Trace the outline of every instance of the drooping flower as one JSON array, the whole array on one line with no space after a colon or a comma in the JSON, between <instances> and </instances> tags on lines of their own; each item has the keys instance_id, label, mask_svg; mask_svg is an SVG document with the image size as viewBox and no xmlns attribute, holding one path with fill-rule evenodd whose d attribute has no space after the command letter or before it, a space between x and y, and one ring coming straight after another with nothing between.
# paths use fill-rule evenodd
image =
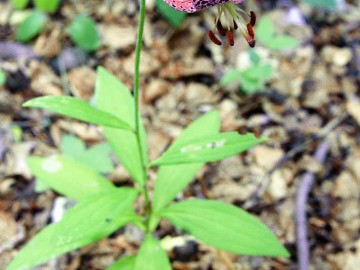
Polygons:
<instances>
[{"instance_id":1,"label":"drooping flower","mask_svg":"<svg viewBox=\"0 0 360 270\"><path fill-rule=\"evenodd\" d=\"M254 26L256 22L256 14L252 11L249 13L236 6L245 0L163 0L170 6L177 10L191 13L199 11L205 8L208 8L213 6L217 6L217 14L215 19L214 30L208 32L210 40L217 45L222 45L222 41L215 35L215 28L221 36L226 37L230 45L233 46L234 44L233 31L239 29L251 48L255 46L255 37Z\"/></svg>"}]
</instances>

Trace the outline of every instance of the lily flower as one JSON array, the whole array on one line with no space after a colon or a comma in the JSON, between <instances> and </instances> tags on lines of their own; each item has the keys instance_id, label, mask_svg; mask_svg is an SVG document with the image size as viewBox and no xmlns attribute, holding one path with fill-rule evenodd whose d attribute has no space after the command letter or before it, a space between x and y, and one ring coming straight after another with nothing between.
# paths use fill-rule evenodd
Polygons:
<instances>
[{"instance_id":1,"label":"lily flower","mask_svg":"<svg viewBox=\"0 0 360 270\"><path fill-rule=\"evenodd\" d=\"M216 30L222 36L227 38L229 45L233 46L234 44L233 31L238 29L251 47L255 47L255 37L254 26L256 22L256 14L252 11L249 13L236 6L245 0L165 0L163 1L176 10L191 13L196 12L209 7L217 6L217 14L215 20L213 31L208 31L208 36L213 43L220 46L222 42L215 34Z\"/></svg>"}]
</instances>

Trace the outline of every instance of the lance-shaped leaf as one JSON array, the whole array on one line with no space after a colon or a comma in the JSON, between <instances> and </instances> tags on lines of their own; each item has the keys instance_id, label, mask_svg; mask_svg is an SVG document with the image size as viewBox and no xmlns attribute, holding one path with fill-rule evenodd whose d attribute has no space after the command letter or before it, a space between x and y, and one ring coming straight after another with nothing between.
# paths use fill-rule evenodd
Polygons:
<instances>
[{"instance_id":1,"label":"lance-shaped leaf","mask_svg":"<svg viewBox=\"0 0 360 270\"><path fill-rule=\"evenodd\" d=\"M170 221L175 225L187 231L200 240L210 245L236 254L262 256L275 256L288 257L289 253L287 251L268 228L256 218L244 211L232 205L217 201L205 200L194 200L182 201L160 211L160 215Z\"/></svg>"},{"instance_id":2,"label":"lance-shaped leaf","mask_svg":"<svg viewBox=\"0 0 360 270\"><path fill-rule=\"evenodd\" d=\"M210 162L223 159L237 154L242 152L259 143L266 141L266 138L262 138L258 139L252 134L241 135L236 132L230 132L226 133L223 133L201 137L181 143L165 152L160 158L151 163L152 166L188 163L206 162Z\"/></svg>"},{"instance_id":3,"label":"lance-shaped leaf","mask_svg":"<svg viewBox=\"0 0 360 270\"><path fill-rule=\"evenodd\" d=\"M179 192L184 189L187 184L193 179L195 175L203 165L202 161L201 163L161 166L158 172L154 190L153 203L153 208L155 212L166 206L170 201L174 199ZM189 140L208 135L217 134L220 128L220 119L218 111L212 111L201 117L188 126L169 148L168 152Z\"/></svg>"},{"instance_id":4,"label":"lance-shaped leaf","mask_svg":"<svg viewBox=\"0 0 360 270\"><path fill-rule=\"evenodd\" d=\"M139 270L171 270L171 266L167 255L160 245L160 243L150 234L148 234L145 239L140 248L139 252L136 257L136 261L134 269Z\"/></svg>"},{"instance_id":5,"label":"lance-shaped leaf","mask_svg":"<svg viewBox=\"0 0 360 270\"><path fill-rule=\"evenodd\" d=\"M136 256L127 256L121 258L112 265L105 270L135 270L135 268Z\"/></svg>"},{"instance_id":6,"label":"lance-shaped leaf","mask_svg":"<svg viewBox=\"0 0 360 270\"><path fill-rule=\"evenodd\" d=\"M39 180L58 192L69 197L80 201L85 199L90 196L101 192L114 190L115 188L111 182L97 173L97 171L72 158L62 155L55 155L47 158L31 157L28 160L28 164L32 172Z\"/></svg>"},{"instance_id":7,"label":"lance-shaped leaf","mask_svg":"<svg viewBox=\"0 0 360 270\"><path fill-rule=\"evenodd\" d=\"M116 128L130 130L132 130L130 124L115 116L110 113L97 109L90 105L86 102L80 99L72 97L66 96L46 96L32 99L28 101L23 104L24 107L40 108L49 110L58 114L72 118L94 124Z\"/></svg>"},{"instance_id":8,"label":"lance-shaped leaf","mask_svg":"<svg viewBox=\"0 0 360 270\"><path fill-rule=\"evenodd\" d=\"M126 86L103 68L99 66L95 92L96 107L102 110L113 114L126 122L131 124L133 129L135 125L134 102L133 98ZM143 173L142 163L148 164L147 163L146 134L142 124L141 127L141 140L142 148L144 151L142 157L140 154L137 139L133 132L111 128L104 128L104 133L108 141L116 155L135 181L141 184L143 184L145 177Z\"/></svg>"},{"instance_id":9,"label":"lance-shaped leaf","mask_svg":"<svg viewBox=\"0 0 360 270\"><path fill-rule=\"evenodd\" d=\"M6 270L25 270L30 269L55 257L70 251L97 241L112 233L127 223L131 222L137 218L132 208L132 205L137 195L137 191L130 188L119 189L109 192L102 193L92 196L76 205L76 206L68 211L60 222L52 224L40 231L19 253L11 263L7 266Z\"/></svg>"}]
</instances>

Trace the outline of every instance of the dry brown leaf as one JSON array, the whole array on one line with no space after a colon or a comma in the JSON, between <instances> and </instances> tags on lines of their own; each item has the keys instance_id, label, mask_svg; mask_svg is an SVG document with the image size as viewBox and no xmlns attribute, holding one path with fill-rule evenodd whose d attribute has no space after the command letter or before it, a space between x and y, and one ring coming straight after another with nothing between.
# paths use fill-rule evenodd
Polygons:
<instances>
[{"instance_id":1,"label":"dry brown leaf","mask_svg":"<svg viewBox=\"0 0 360 270\"><path fill-rule=\"evenodd\" d=\"M74 95L74 96L78 97L87 101L91 100L90 99L93 95L97 76L96 72L92 69L86 66L81 66L83 67L76 68L72 70L68 73L68 77L69 83L71 87L71 91Z\"/></svg>"}]
</instances>

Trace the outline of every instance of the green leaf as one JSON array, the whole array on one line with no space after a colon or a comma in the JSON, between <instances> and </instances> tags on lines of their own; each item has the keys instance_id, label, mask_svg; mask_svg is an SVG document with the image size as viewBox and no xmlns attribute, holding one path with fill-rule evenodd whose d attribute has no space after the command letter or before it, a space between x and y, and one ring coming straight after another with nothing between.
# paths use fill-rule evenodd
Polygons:
<instances>
[{"instance_id":1,"label":"green leaf","mask_svg":"<svg viewBox=\"0 0 360 270\"><path fill-rule=\"evenodd\" d=\"M257 92L258 92L264 89L264 84L262 80L254 80L243 77L241 80L241 90L247 94L251 94Z\"/></svg>"},{"instance_id":2,"label":"green leaf","mask_svg":"<svg viewBox=\"0 0 360 270\"><path fill-rule=\"evenodd\" d=\"M77 15L72 22L68 29L68 32L71 38L78 46L87 51L93 51L99 48L101 44L98 32L95 23L91 18L84 15Z\"/></svg>"},{"instance_id":3,"label":"green leaf","mask_svg":"<svg viewBox=\"0 0 360 270\"><path fill-rule=\"evenodd\" d=\"M3 86L5 84L6 80L6 76L5 72L1 69L0 70L0 86Z\"/></svg>"},{"instance_id":4,"label":"green leaf","mask_svg":"<svg viewBox=\"0 0 360 270\"><path fill-rule=\"evenodd\" d=\"M249 80L260 81L265 81L269 79L273 76L273 67L269 64L265 65L261 65L253 66L246 70L241 73L241 77L242 79L245 78Z\"/></svg>"},{"instance_id":5,"label":"green leaf","mask_svg":"<svg viewBox=\"0 0 360 270\"><path fill-rule=\"evenodd\" d=\"M167 255L160 245L160 244L152 235L148 234L145 239L140 248L139 252L137 256L135 265L134 269L139 270L171 270L171 266Z\"/></svg>"},{"instance_id":6,"label":"green leaf","mask_svg":"<svg viewBox=\"0 0 360 270\"><path fill-rule=\"evenodd\" d=\"M225 73L223 77L221 78L220 83L221 86L225 86L239 79L241 75L241 71L237 70L231 70L226 73Z\"/></svg>"},{"instance_id":7,"label":"green leaf","mask_svg":"<svg viewBox=\"0 0 360 270\"><path fill-rule=\"evenodd\" d=\"M135 268L136 256L127 256L121 258L112 265L105 270L135 270Z\"/></svg>"},{"instance_id":8,"label":"green leaf","mask_svg":"<svg viewBox=\"0 0 360 270\"><path fill-rule=\"evenodd\" d=\"M189 140L174 147L165 152L160 158L151 163L151 166L189 163L204 162L210 162L226 158L242 152L259 143L266 141L266 138L256 139L253 134L240 135L236 132L229 132L227 133L222 133L214 135L206 136L200 138Z\"/></svg>"},{"instance_id":9,"label":"green leaf","mask_svg":"<svg viewBox=\"0 0 360 270\"><path fill-rule=\"evenodd\" d=\"M95 99L96 107L102 110L113 114L126 122L131 124L133 129L135 124L134 105L133 98L126 86L102 67L99 66L96 86ZM128 131L110 128L104 128L104 133L111 147L118 158L136 182L142 184L144 183L145 176L143 173L142 162L142 158L147 166L146 134L141 121L141 142L145 150L143 156L140 156L137 139L134 133Z\"/></svg>"},{"instance_id":10,"label":"green leaf","mask_svg":"<svg viewBox=\"0 0 360 270\"><path fill-rule=\"evenodd\" d=\"M132 206L137 196L137 191L129 188L123 188L95 195L80 203L66 213L60 222L49 225L41 231L28 243L25 246L8 266L5 270L21 270L30 269L55 257L70 251L97 241L107 236L126 224L133 221L135 215Z\"/></svg>"},{"instance_id":11,"label":"green leaf","mask_svg":"<svg viewBox=\"0 0 360 270\"><path fill-rule=\"evenodd\" d=\"M335 9L337 5L336 0L306 0L304 1L311 5L315 7L322 8L331 9Z\"/></svg>"},{"instance_id":12,"label":"green leaf","mask_svg":"<svg viewBox=\"0 0 360 270\"><path fill-rule=\"evenodd\" d=\"M109 157L111 150L110 146L106 143L98 144L87 149L83 141L72 135L66 135L62 137L60 148L62 152L66 155L75 159L82 162L92 168L101 173L106 173L110 172L114 169L112 161Z\"/></svg>"},{"instance_id":13,"label":"green leaf","mask_svg":"<svg viewBox=\"0 0 360 270\"><path fill-rule=\"evenodd\" d=\"M40 10L45 12L49 12L51 13L56 11L57 10L60 3L60 0L35 0L35 4L36 8Z\"/></svg>"},{"instance_id":14,"label":"green leaf","mask_svg":"<svg viewBox=\"0 0 360 270\"><path fill-rule=\"evenodd\" d=\"M17 9L24 9L27 5L29 1L30 0L11 0L12 5Z\"/></svg>"},{"instance_id":15,"label":"green leaf","mask_svg":"<svg viewBox=\"0 0 360 270\"><path fill-rule=\"evenodd\" d=\"M73 158L61 155L55 155L47 158L33 157L28 158L28 164L33 174L41 181L56 191L69 197L80 201L85 199L90 196L101 192L113 190L115 188L111 182L97 173L95 170L74 159Z\"/></svg>"},{"instance_id":16,"label":"green leaf","mask_svg":"<svg viewBox=\"0 0 360 270\"><path fill-rule=\"evenodd\" d=\"M122 129L132 130L131 126L127 123L121 119L115 116L110 113L97 109L93 107L83 100L77 98L66 96L45 96L32 99L28 101L23 104L24 107L40 108L49 110L56 113L79 120L84 121L90 123Z\"/></svg>"},{"instance_id":17,"label":"green leaf","mask_svg":"<svg viewBox=\"0 0 360 270\"><path fill-rule=\"evenodd\" d=\"M184 189L187 184L191 181L203 165L203 163L196 163L194 164L177 165L165 166L161 166L158 172L154 190L153 203L153 208L155 212L166 206L170 201L174 199L179 192ZM178 145L180 145L188 140L207 135L218 134L220 127L220 119L218 111L213 111L204 115L189 125L170 147L169 150L174 148Z\"/></svg>"},{"instance_id":18,"label":"green leaf","mask_svg":"<svg viewBox=\"0 0 360 270\"><path fill-rule=\"evenodd\" d=\"M50 189L50 187L42 181L38 179L35 180L35 185L34 189L36 193L41 193L46 191Z\"/></svg>"},{"instance_id":19,"label":"green leaf","mask_svg":"<svg viewBox=\"0 0 360 270\"><path fill-rule=\"evenodd\" d=\"M257 24L256 31L256 39L265 45L272 39L275 34L275 28L274 24L271 20L269 16L262 16L262 17Z\"/></svg>"},{"instance_id":20,"label":"green leaf","mask_svg":"<svg viewBox=\"0 0 360 270\"><path fill-rule=\"evenodd\" d=\"M269 41L267 45L270 49L280 50L285 49L291 49L295 48L299 46L299 41L292 37L287 35L278 35L269 40Z\"/></svg>"},{"instance_id":21,"label":"green leaf","mask_svg":"<svg viewBox=\"0 0 360 270\"><path fill-rule=\"evenodd\" d=\"M30 40L41 32L45 24L46 20L46 15L43 13L39 11L33 11L18 27L16 33L16 40L23 42L26 42Z\"/></svg>"},{"instance_id":22,"label":"green leaf","mask_svg":"<svg viewBox=\"0 0 360 270\"><path fill-rule=\"evenodd\" d=\"M236 254L262 256L271 256L290 257L287 251L268 228L257 219L251 215L237 207L222 202L209 200L197 200L193 199L177 203L161 211L160 215L170 221L175 225L190 233L200 240L210 245Z\"/></svg>"},{"instance_id":23,"label":"green leaf","mask_svg":"<svg viewBox=\"0 0 360 270\"><path fill-rule=\"evenodd\" d=\"M82 156L86 151L86 146L84 142L80 139L72 135L64 135L63 137L62 135L60 146L61 152L67 156L71 157L75 159L80 160Z\"/></svg>"},{"instance_id":24,"label":"green leaf","mask_svg":"<svg viewBox=\"0 0 360 270\"><path fill-rule=\"evenodd\" d=\"M261 60L261 59L260 55L255 51L257 50L250 50L249 52L249 56L251 63L255 65L259 65Z\"/></svg>"},{"instance_id":25,"label":"green leaf","mask_svg":"<svg viewBox=\"0 0 360 270\"><path fill-rule=\"evenodd\" d=\"M187 15L187 13L178 11L172 8L162 0L156 0L156 5L157 9L162 16L174 27L177 28L181 26Z\"/></svg>"},{"instance_id":26,"label":"green leaf","mask_svg":"<svg viewBox=\"0 0 360 270\"><path fill-rule=\"evenodd\" d=\"M256 31L256 39L269 48L275 50L292 49L298 46L299 46L299 41L292 37L288 35L282 34L276 34L275 32L275 28L274 24L269 17L270 16L266 16L262 17L258 24Z\"/></svg>"}]
</instances>

